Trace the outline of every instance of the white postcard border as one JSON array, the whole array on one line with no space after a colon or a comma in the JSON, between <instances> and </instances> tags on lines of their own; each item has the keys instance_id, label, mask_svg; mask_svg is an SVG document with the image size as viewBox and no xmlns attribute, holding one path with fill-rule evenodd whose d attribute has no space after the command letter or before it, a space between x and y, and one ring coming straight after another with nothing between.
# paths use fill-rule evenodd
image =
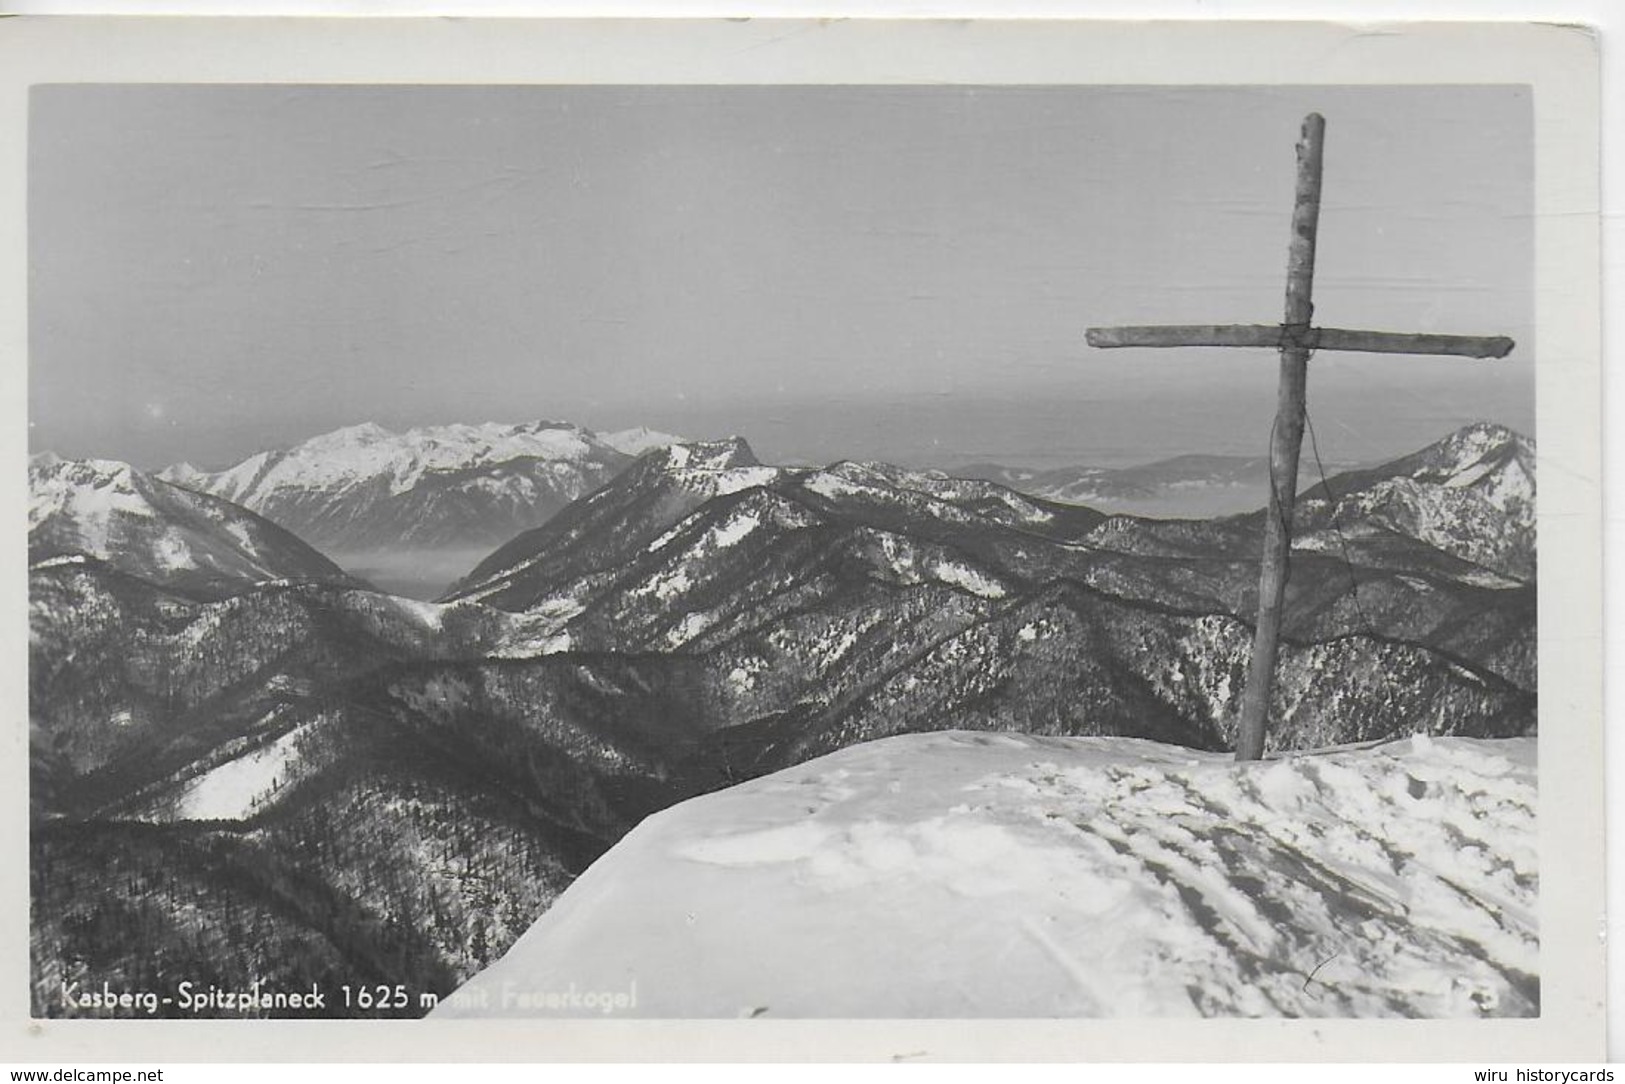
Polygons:
<instances>
[{"instance_id":1,"label":"white postcard border","mask_svg":"<svg viewBox=\"0 0 1625 1084\"><path fill-rule=\"evenodd\" d=\"M16 18L0 21L0 394L11 415L0 441L17 470L0 473L0 504L26 508L26 133L28 86L47 82L620 83L1345 84L1525 83L1535 87L1539 528L1542 1016L1516 1021L766 1021L305 1022L33 1021L28 1019L26 543L21 525L0 542L7 569L0 600L8 634L0 676L15 713L4 734L7 807L0 824L7 888L0 900L0 1007L7 1059L213 1061L881 1060L899 1056L954 1060L1243 1060L1556 1061L1603 1057L1604 996L1601 427L1597 48L1593 36L1580 27L1509 23L1365 24L992 21L462 20Z\"/></svg>"}]
</instances>

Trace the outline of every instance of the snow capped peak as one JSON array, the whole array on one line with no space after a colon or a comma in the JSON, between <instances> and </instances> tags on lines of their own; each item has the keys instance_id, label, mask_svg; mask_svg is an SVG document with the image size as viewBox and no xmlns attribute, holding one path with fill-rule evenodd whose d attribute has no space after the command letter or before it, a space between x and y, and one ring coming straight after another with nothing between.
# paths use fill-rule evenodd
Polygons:
<instances>
[{"instance_id":1,"label":"snow capped peak","mask_svg":"<svg viewBox=\"0 0 1625 1084\"><path fill-rule=\"evenodd\" d=\"M1030 504L1005 487L980 480L955 478L940 470L916 470L881 462L846 460L829 465L822 473L848 483L868 487L879 486L899 490L908 490L949 501L994 496L1020 501L1025 505Z\"/></svg>"},{"instance_id":2,"label":"snow capped peak","mask_svg":"<svg viewBox=\"0 0 1625 1084\"><path fill-rule=\"evenodd\" d=\"M630 456L640 456L646 452L684 442L684 438L643 427L637 427L606 433L596 434L598 440L612 448Z\"/></svg>"},{"instance_id":3,"label":"snow capped peak","mask_svg":"<svg viewBox=\"0 0 1625 1084\"><path fill-rule=\"evenodd\" d=\"M137 473L127 462L99 459L65 459L51 453L30 457L29 473L31 505L71 491L90 490L135 495Z\"/></svg>"},{"instance_id":4,"label":"snow capped peak","mask_svg":"<svg viewBox=\"0 0 1625 1084\"><path fill-rule=\"evenodd\" d=\"M1054 514L1013 490L984 480L956 478L935 470L914 470L877 462L841 461L803 477L802 487L829 500L853 497L886 501L906 500L934 508L933 514L962 522L982 517L1005 522L1038 525L1052 522Z\"/></svg>"},{"instance_id":5,"label":"snow capped peak","mask_svg":"<svg viewBox=\"0 0 1625 1084\"><path fill-rule=\"evenodd\" d=\"M1522 434L1503 424L1489 421L1479 421L1462 427L1444 439L1443 444L1459 441L1476 441L1501 444L1527 440Z\"/></svg>"},{"instance_id":6,"label":"snow capped peak","mask_svg":"<svg viewBox=\"0 0 1625 1084\"><path fill-rule=\"evenodd\" d=\"M1416 482L1431 484L1447 490L1470 491L1481 501L1502 513L1513 513L1532 522L1535 487L1534 445L1531 440L1504 426L1493 423L1477 423L1459 430L1401 463Z\"/></svg>"},{"instance_id":7,"label":"snow capped peak","mask_svg":"<svg viewBox=\"0 0 1625 1084\"><path fill-rule=\"evenodd\" d=\"M49 461L30 462L29 526L31 545L38 531L40 535L60 533L67 547L104 560L110 556L112 538L132 520L155 524L159 517L147 495L153 484L124 462L105 460L68 460L53 456Z\"/></svg>"},{"instance_id":8,"label":"snow capped peak","mask_svg":"<svg viewBox=\"0 0 1625 1084\"><path fill-rule=\"evenodd\" d=\"M1300 506L1307 521L1323 529L1339 522L1345 532L1360 524L1376 525L1425 542L1441 551L1522 581L1532 577L1535 569L1535 522L1536 470L1534 441L1502 425L1483 422L1470 425L1408 456L1373 470L1357 472L1335 481L1326 491L1317 486Z\"/></svg>"},{"instance_id":9,"label":"snow capped peak","mask_svg":"<svg viewBox=\"0 0 1625 1084\"><path fill-rule=\"evenodd\" d=\"M760 467L760 463L746 441L738 436L720 440L677 443L665 447L662 458L652 457L657 464L676 470L718 471L744 467Z\"/></svg>"},{"instance_id":10,"label":"snow capped peak","mask_svg":"<svg viewBox=\"0 0 1625 1084\"><path fill-rule=\"evenodd\" d=\"M550 430L564 430L579 433L585 433L590 432L583 427L571 422L556 420L540 419L512 427L534 433ZM496 424L496 428L502 428L501 424Z\"/></svg>"},{"instance_id":11,"label":"snow capped peak","mask_svg":"<svg viewBox=\"0 0 1625 1084\"><path fill-rule=\"evenodd\" d=\"M205 473L189 462L182 461L163 468L155 476L161 480L174 484L185 485L194 480L205 476Z\"/></svg>"},{"instance_id":12,"label":"snow capped peak","mask_svg":"<svg viewBox=\"0 0 1625 1084\"><path fill-rule=\"evenodd\" d=\"M877 480L890 485L905 484L907 480L924 477L923 473L910 471L893 465L874 461L842 460L828 466L825 470L830 474L855 481L868 482ZM938 473L938 477L947 477Z\"/></svg>"},{"instance_id":13,"label":"snow capped peak","mask_svg":"<svg viewBox=\"0 0 1625 1084\"><path fill-rule=\"evenodd\" d=\"M1516 456L1526 456L1532 453L1532 442L1508 427L1496 423L1480 422L1464 427L1438 442L1424 453L1437 469L1456 472L1469 469L1489 457L1509 452Z\"/></svg>"},{"instance_id":14,"label":"snow capped peak","mask_svg":"<svg viewBox=\"0 0 1625 1084\"><path fill-rule=\"evenodd\" d=\"M159 477L219 495L266 514L285 502L314 499L329 500L375 491L398 497L424 482L472 472L495 472L503 477L485 482L485 489L506 492L515 503L534 503L536 497L512 478L516 471L548 474L572 497L589 490L625 465L628 457L662 449L673 467L716 470L757 464L744 440L683 443L676 437L641 427L601 435L569 422L537 420L519 423L455 423L394 431L369 421L323 433L284 450L258 453L225 470L205 473L183 462L166 469Z\"/></svg>"},{"instance_id":15,"label":"snow capped peak","mask_svg":"<svg viewBox=\"0 0 1625 1084\"><path fill-rule=\"evenodd\" d=\"M282 450L260 452L225 470L202 473L178 464L164 475L189 489L222 497L256 512L340 560L371 561L376 554L413 551L412 569L440 568L466 570L476 551L488 553L505 542L546 522L563 507L606 484L635 460L619 447L661 446L670 438L646 429L628 430L605 439L577 424L540 418L515 423L493 422L428 425L396 431L371 421L327 432Z\"/></svg>"},{"instance_id":16,"label":"snow capped peak","mask_svg":"<svg viewBox=\"0 0 1625 1084\"><path fill-rule=\"evenodd\" d=\"M369 421L316 436L282 452L261 453L217 474L183 473L183 464L170 469L174 476L254 507L273 491L331 492L381 484L392 494L402 494L428 475L491 467L519 460L538 460L551 463L618 464L621 453L580 427L566 423L539 421L515 424L490 423L423 426L396 432Z\"/></svg>"},{"instance_id":17,"label":"snow capped peak","mask_svg":"<svg viewBox=\"0 0 1625 1084\"><path fill-rule=\"evenodd\" d=\"M368 421L341 428L325 435L329 437L340 437L364 441L382 439L392 436L391 432L374 422Z\"/></svg>"}]
</instances>

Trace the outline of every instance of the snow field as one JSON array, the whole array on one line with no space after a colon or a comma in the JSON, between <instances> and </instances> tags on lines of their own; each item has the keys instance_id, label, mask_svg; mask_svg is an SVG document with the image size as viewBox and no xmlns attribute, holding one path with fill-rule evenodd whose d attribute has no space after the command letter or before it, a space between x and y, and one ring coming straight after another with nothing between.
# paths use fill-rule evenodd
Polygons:
<instances>
[{"instance_id":1,"label":"snow field","mask_svg":"<svg viewBox=\"0 0 1625 1084\"><path fill-rule=\"evenodd\" d=\"M180 795L173 816L177 820L242 820L248 817L287 780L288 770L296 758L300 739L316 724L307 723L290 731L274 741L214 768L190 781Z\"/></svg>"},{"instance_id":2,"label":"snow field","mask_svg":"<svg viewBox=\"0 0 1625 1084\"><path fill-rule=\"evenodd\" d=\"M1227 757L1144 741L951 732L903 736L857 746L779 773L688 802L649 818L584 874L502 959L471 982L501 1007L500 988L619 989L636 980L639 1015L682 1017L1496 1016L1538 1012L1534 740L1417 739L1238 766Z\"/></svg>"}]
</instances>

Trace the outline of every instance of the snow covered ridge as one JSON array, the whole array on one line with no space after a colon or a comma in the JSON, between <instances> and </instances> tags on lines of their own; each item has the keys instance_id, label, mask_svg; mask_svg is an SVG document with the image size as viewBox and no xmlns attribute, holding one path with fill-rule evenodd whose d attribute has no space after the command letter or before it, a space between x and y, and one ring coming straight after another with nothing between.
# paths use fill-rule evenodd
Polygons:
<instances>
[{"instance_id":1,"label":"snow covered ridge","mask_svg":"<svg viewBox=\"0 0 1625 1084\"><path fill-rule=\"evenodd\" d=\"M29 526L32 531L54 516L66 516L83 524L93 552L100 557L105 549L108 520L117 513L149 517L154 513L137 489L133 469L126 463L107 460L68 460L48 452L29 457Z\"/></svg>"},{"instance_id":2,"label":"snow covered ridge","mask_svg":"<svg viewBox=\"0 0 1625 1084\"><path fill-rule=\"evenodd\" d=\"M1397 530L1447 553L1524 582L1532 580L1536 570L1536 454L1534 441L1504 426L1479 422L1463 428L1424 449L1374 470L1354 472L1332 479L1333 505L1323 487L1316 486L1301 499L1299 518L1310 530L1302 541L1325 549L1329 541L1324 532L1334 524L1380 530Z\"/></svg>"},{"instance_id":3,"label":"snow covered ridge","mask_svg":"<svg viewBox=\"0 0 1625 1084\"><path fill-rule=\"evenodd\" d=\"M950 732L897 737L856 746L653 815L592 866L501 959L441 1004L439 1016L632 1015L663 1017L1154 1017L1169 1016L1450 1017L1531 1016L1539 1013L1535 740L1412 739L1251 764L1141 740ZM590 1007L566 992L597 992Z\"/></svg>"},{"instance_id":4,"label":"snow covered ridge","mask_svg":"<svg viewBox=\"0 0 1625 1084\"><path fill-rule=\"evenodd\" d=\"M493 423L429 426L395 432L369 422L320 435L287 449L260 452L225 470L209 473L185 463L173 465L160 476L177 484L226 498L273 520L349 566L366 567L376 554L443 550L488 551L521 532L539 525L564 506L598 488L647 452L668 446L678 438L641 427L603 434L566 422L538 421L518 424ZM446 558L459 571L466 571L477 555Z\"/></svg>"},{"instance_id":5,"label":"snow covered ridge","mask_svg":"<svg viewBox=\"0 0 1625 1084\"><path fill-rule=\"evenodd\" d=\"M540 421L520 424L483 423L421 427L395 432L371 422L343 428L312 438L285 451L263 452L221 472L207 473L182 463L168 469L159 476L182 484L195 485L251 507L254 499L275 488L333 489L383 479L396 495L416 485L426 473L470 470L526 458L579 464L611 452L633 457L679 439L644 428L631 429L602 435L569 423Z\"/></svg>"},{"instance_id":6,"label":"snow covered ridge","mask_svg":"<svg viewBox=\"0 0 1625 1084\"><path fill-rule=\"evenodd\" d=\"M683 442L686 438L642 427L637 427L613 432L595 434L599 441L625 454L636 457L654 449L667 447Z\"/></svg>"},{"instance_id":7,"label":"snow covered ridge","mask_svg":"<svg viewBox=\"0 0 1625 1084\"><path fill-rule=\"evenodd\" d=\"M298 539L256 515L229 502L148 476L123 462L103 460L69 460L47 453L29 459L29 554L32 569L43 570L91 557L155 583L181 587L223 589L283 578L352 583L342 571Z\"/></svg>"}]
</instances>

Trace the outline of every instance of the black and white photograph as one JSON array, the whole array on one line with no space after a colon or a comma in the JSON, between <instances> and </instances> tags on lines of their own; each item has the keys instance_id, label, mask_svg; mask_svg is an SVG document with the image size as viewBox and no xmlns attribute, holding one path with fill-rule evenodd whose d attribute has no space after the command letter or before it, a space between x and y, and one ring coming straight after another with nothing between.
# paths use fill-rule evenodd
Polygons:
<instances>
[{"instance_id":1,"label":"black and white photograph","mask_svg":"<svg viewBox=\"0 0 1625 1084\"><path fill-rule=\"evenodd\" d=\"M306 1020L1538 1020L1543 1014L1549 746L1602 723L1543 686L1543 449L1535 91L1526 81L1206 84L1170 70L1155 82L760 82L62 81L30 85L27 100L27 866L29 1015L39 1021Z\"/></svg>"}]
</instances>

